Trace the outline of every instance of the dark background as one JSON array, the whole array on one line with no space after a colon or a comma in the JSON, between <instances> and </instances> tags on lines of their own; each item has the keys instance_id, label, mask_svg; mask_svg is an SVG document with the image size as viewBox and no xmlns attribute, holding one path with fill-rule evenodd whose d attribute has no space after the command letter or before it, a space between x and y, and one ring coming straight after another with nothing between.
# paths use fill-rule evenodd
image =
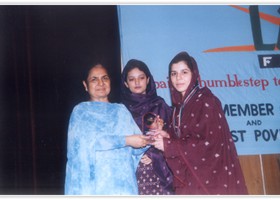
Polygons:
<instances>
[{"instance_id":1,"label":"dark background","mask_svg":"<svg viewBox=\"0 0 280 200\"><path fill-rule=\"evenodd\" d=\"M63 194L66 158L67 130L69 117L73 107L80 102L88 99L82 84L82 70L97 59L104 61L114 74L112 82L113 102L119 102L120 61L120 47L117 12L117 6L111 5L85 5L75 6L65 5L61 6L25 5L5 5L0 7L0 195L19 194Z\"/></svg>"}]
</instances>

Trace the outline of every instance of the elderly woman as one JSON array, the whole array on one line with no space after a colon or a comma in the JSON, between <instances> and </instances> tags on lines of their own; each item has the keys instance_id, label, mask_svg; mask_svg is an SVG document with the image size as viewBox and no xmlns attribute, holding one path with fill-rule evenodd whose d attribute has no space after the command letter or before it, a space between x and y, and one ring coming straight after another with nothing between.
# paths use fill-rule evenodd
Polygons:
<instances>
[{"instance_id":1,"label":"elderly woman","mask_svg":"<svg viewBox=\"0 0 280 200\"><path fill-rule=\"evenodd\" d=\"M87 76L83 82L83 84L90 97L90 101L80 103L74 108L70 118L68 133L67 156L65 187L65 194L70 195L134 195L138 194L137 182L135 173L139 161L145 150L147 136L143 136L140 130L129 112L124 105L115 103L110 103L108 97L110 90L110 79L106 69L103 65L98 63L94 65L90 69Z\"/></svg>"}]
</instances>

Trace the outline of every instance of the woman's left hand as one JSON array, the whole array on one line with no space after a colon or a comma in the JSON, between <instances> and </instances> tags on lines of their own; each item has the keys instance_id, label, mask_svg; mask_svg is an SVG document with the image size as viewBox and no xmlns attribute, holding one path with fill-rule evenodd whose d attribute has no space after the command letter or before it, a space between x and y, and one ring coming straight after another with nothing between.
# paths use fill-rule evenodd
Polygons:
<instances>
[{"instance_id":1,"label":"woman's left hand","mask_svg":"<svg viewBox=\"0 0 280 200\"><path fill-rule=\"evenodd\" d=\"M154 147L162 151L164 151L164 147L163 136L160 134L158 134L155 138L154 136L154 140L155 140L152 144Z\"/></svg>"},{"instance_id":2,"label":"woman's left hand","mask_svg":"<svg viewBox=\"0 0 280 200\"><path fill-rule=\"evenodd\" d=\"M158 129L161 130L163 129L164 123L163 119L161 119L159 115L156 117L156 121Z\"/></svg>"},{"instance_id":3,"label":"woman's left hand","mask_svg":"<svg viewBox=\"0 0 280 200\"><path fill-rule=\"evenodd\" d=\"M151 162L152 164L152 160L146 155L143 155L140 161L142 163L146 165L150 164Z\"/></svg>"}]
</instances>

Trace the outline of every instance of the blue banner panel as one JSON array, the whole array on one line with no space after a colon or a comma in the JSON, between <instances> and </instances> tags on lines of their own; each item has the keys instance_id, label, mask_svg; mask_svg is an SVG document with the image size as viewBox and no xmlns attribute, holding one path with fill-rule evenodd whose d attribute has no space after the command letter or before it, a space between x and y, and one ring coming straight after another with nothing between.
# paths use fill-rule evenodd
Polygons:
<instances>
[{"instance_id":1,"label":"blue banner panel","mask_svg":"<svg viewBox=\"0 0 280 200\"><path fill-rule=\"evenodd\" d=\"M280 21L278 9L278 5L233 6L229 5L119 5L118 9L123 66L130 59L135 58L144 61L149 67L157 83L158 94L164 98L169 105L171 105L170 95L167 82L168 78L168 64L175 55L181 51L186 51L196 59L201 75L199 83L201 87L207 86L221 100L239 155L269 154L280 153L280 42L279 27Z\"/></svg>"}]
</instances>

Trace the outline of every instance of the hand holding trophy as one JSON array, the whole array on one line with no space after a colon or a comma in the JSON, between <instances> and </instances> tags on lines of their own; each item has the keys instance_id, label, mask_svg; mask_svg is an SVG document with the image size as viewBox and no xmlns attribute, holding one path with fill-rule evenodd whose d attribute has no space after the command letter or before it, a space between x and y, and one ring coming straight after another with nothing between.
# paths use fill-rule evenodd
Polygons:
<instances>
[{"instance_id":1,"label":"hand holding trophy","mask_svg":"<svg viewBox=\"0 0 280 200\"><path fill-rule=\"evenodd\" d=\"M162 130L164 125L164 121L157 115L151 112L147 112L143 117L143 131L144 135L150 136L148 143L152 144L155 140L156 135L156 131L161 130Z\"/></svg>"}]
</instances>

